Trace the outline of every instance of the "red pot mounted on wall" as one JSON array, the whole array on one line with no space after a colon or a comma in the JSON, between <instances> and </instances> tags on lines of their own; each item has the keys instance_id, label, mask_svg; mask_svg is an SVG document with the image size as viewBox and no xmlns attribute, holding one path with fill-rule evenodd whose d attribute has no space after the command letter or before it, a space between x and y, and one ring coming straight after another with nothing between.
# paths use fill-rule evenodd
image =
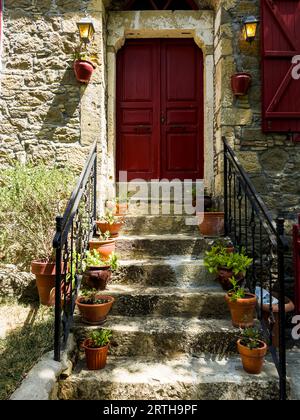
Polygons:
<instances>
[{"instance_id":1,"label":"red pot mounted on wall","mask_svg":"<svg viewBox=\"0 0 300 420\"><path fill-rule=\"evenodd\" d=\"M92 75L95 68L93 64L91 62L83 60L76 60L74 63L74 70L76 78L79 82L88 84L90 80Z\"/></svg>"},{"instance_id":2,"label":"red pot mounted on wall","mask_svg":"<svg viewBox=\"0 0 300 420\"><path fill-rule=\"evenodd\" d=\"M232 76L231 81L232 90L235 96L243 96L247 94L251 83L252 79L251 75L248 73L237 73Z\"/></svg>"}]
</instances>

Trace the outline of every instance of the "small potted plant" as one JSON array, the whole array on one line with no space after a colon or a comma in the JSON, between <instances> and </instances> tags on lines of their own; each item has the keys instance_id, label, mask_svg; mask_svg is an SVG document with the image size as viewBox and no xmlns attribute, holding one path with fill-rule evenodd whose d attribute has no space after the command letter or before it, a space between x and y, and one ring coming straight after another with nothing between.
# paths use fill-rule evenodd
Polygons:
<instances>
[{"instance_id":1,"label":"small potted plant","mask_svg":"<svg viewBox=\"0 0 300 420\"><path fill-rule=\"evenodd\" d=\"M108 259L103 259L101 255L95 250L86 252L86 257L84 261L85 270L84 274L83 279L84 284L93 289L100 290L105 290L109 281L111 280L112 272L117 270L119 266L118 257L115 253L112 253Z\"/></svg>"},{"instance_id":2,"label":"small potted plant","mask_svg":"<svg viewBox=\"0 0 300 420\"><path fill-rule=\"evenodd\" d=\"M246 328L254 326L255 309L257 301L256 295L246 292L245 289L240 287L234 277L230 280L232 284L232 289L226 294L225 299L226 300L231 313L232 323L234 327L242 328Z\"/></svg>"},{"instance_id":3,"label":"small potted plant","mask_svg":"<svg viewBox=\"0 0 300 420\"><path fill-rule=\"evenodd\" d=\"M83 345L85 352L87 366L89 370L97 370L104 369L106 365L107 361L107 357L109 346L111 340L112 334L111 330L106 329L102 329L98 331L92 331L84 342Z\"/></svg>"},{"instance_id":4,"label":"small potted plant","mask_svg":"<svg viewBox=\"0 0 300 420\"><path fill-rule=\"evenodd\" d=\"M257 329L253 328L246 328L242 333L241 338L237 341L238 350L240 354L242 360L243 368L247 373L256 375L261 373L263 368L264 363L264 359L267 353L267 345L261 338L261 334Z\"/></svg>"},{"instance_id":5,"label":"small potted plant","mask_svg":"<svg viewBox=\"0 0 300 420\"><path fill-rule=\"evenodd\" d=\"M252 79L251 75L248 73L243 72L239 72L232 75L231 80L231 85L233 93L236 96L245 96L248 92Z\"/></svg>"},{"instance_id":6,"label":"small potted plant","mask_svg":"<svg viewBox=\"0 0 300 420\"><path fill-rule=\"evenodd\" d=\"M112 296L100 295L98 291L94 289L90 290L83 290L81 296L77 299L76 303L78 307L79 311L84 322L93 325L99 325L105 322L107 316L110 311L115 300Z\"/></svg>"},{"instance_id":7,"label":"small potted plant","mask_svg":"<svg viewBox=\"0 0 300 420\"><path fill-rule=\"evenodd\" d=\"M77 80L82 83L88 84L95 69L95 66L89 58L87 54L87 52L81 52L77 51L75 55L74 68L74 72Z\"/></svg>"},{"instance_id":8,"label":"small potted plant","mask_svg":"<svg viewBox=\"0 0 300 420\"><path fill-rule=\"evenodd\" d=\"M117 216L110 212L107 212L105 216L100 219L102 220L96 222L98 229L104 234L105 232L109 232L111 237L115 237L119 236L119 233L124 223L123 219L121 217Z\"/></svg>"},{"instance_id":9,"label":"small potted plant","mask_svg":"<svg viewBox=\"0 0 300 420\"><path fill-rule=\"evenodd\" d=\"M232 246L229 247L221 245L216 245L211 248L211 250L206 252L206 255L204 261L205 266L207 267L210 273L214 273L218 275L218 279L224 290L227 291L231 289L232 285L230 279L234 276L238 283L242 284L247 270L251 264L253 260L245 255L245 251L243 248L240 253L234 252L234 247Z\"/></svg>"},{"instance_id":10,"label":"small potted plant","mask_svg":"<svg viewBox=\"0 0 300 420\"><path fill-rule=\"evenodd\" d=\"M104 232L106 233L100 233L97 237L92 239L89 243L89 247L90 251L96 250L104 259L109 259L110 255L114 253L116 248L116 244L115 239L111 237L111 235L109 231Z\"/></svg>"}]
</instances>

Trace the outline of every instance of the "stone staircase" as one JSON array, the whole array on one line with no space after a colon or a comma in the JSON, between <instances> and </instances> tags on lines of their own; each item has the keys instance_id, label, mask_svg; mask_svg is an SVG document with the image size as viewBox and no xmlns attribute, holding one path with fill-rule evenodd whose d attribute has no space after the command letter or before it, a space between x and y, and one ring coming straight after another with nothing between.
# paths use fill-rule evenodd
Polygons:
<instances>
[{"instance_id":1,"label":"stone staircase","mask_svg":"<svg viewBox=\"0 0 300 420\"><path fill-rule=\"evenodd\" d=\"M278 399L278 378L273 364L267 361L263 373L258 376L250 376L243 371L240 359L236 352L236 339L238 331L232 327L222 289L207 272L203 264L204 251L209 247L210 240L200 236L197 226L185 226L185 218L181 216L139 216L127 218L123 236L118 239L117 250L123 260L121 269L109 286L107 293L115 297L116 301L105 325L113 331L113 341L106 370L91 373L86 368L82 352L72 375L60 382L59 399L106 400L152 400L156 399L185 400ZM73 330L79 342L92 327L83 325L78 318Z\"/></svg>"}]
</instances>

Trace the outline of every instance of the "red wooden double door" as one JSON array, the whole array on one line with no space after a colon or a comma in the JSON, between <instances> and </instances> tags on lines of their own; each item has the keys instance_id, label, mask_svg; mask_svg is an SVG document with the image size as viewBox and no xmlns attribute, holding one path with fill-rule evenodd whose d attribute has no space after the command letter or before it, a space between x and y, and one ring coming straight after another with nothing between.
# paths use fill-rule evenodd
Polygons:
<instances>
[{"instance_id":1,"label":"red wooden double door","mask_svg":"<svg viewBox=\"0 0 300 420\"><path fill-rule=\"evenodd\" d=\"M188 39L155 39L153 40L128 40L118 54L117 61L117 171L128 171L128 181L139 177L146 180L157 179L203 179L204 154L203 135L203 54L193 41Z\"/></svg>"}]
</instances>

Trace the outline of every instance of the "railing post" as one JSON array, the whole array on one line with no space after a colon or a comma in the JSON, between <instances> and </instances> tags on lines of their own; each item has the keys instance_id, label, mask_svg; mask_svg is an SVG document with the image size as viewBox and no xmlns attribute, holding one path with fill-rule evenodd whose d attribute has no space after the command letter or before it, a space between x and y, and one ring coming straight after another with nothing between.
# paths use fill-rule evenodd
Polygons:
<instances>
[{"instance_id":1,"label":"railing post","mask_svg":"<svg viewBox=\"0 0 300 420\"><path fill-rule=\"evenodd\" d=\"M279 345L279 356L280 378L280 400L286 400L287 396L286 385L286 352L285 329L285 323L286 319L285 308L285 250L283 247L281 238L284 236L284 222L285 222L283 218L279 218L276 220L277 228L277 235L278 233L277 241L278 263L278 270L279 292L279 338L280 336Z\"/></svg>"},{"instance_id":2,"label":"railing post","mask_svg":"<svg viewBox=\"0 0 300 420\"><path fill-rule=\"evenodd\" d=\"M56 249L56 270L55 293L55 322L54 343L54 360L60 363L61 343L61 276L62 254L61 241L62 221L62 217L56 217L56 232L58 241Z\"/></svg>"},{"instance_id":3,"label":"railing post","mask_svg":"<svg viewBox=\"0 0 300 420\"><path fill-rule=\"evenodd\" d=\"M224 222L225 236L228 236L229 232L228 225L228 186L227 182L228 176L228 164L226 152L226 144L223 138L224 156Z\"/></svg>"}]
</instances>

